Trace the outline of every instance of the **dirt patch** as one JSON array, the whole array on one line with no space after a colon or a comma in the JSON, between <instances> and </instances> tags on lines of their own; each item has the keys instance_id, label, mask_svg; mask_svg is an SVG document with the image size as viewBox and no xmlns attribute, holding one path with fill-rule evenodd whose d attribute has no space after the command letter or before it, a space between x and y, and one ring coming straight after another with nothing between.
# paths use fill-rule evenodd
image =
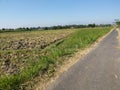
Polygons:
<instances>
[{"instance_id":1,"label":"dirt patch","mask_svg":"<svg viewBox=\"0 0 120 90\"><path fill-rule=\"evenodd\" d=\"M98 39L95 43L83 50L79 50L75 53L69 57L65 58L66 59L64 63L64 65L63 63L60 67L59 65L59 68L56 69L56 72L55 72L53 77L49 79L45 79L45 78L42 80L37 84L36 85L34 89L32 90L45 90L51 83L55 82L56 79L59 78L60 74L64 73L66 71L73 65L76 63L82 58L86 55L92 50L96 48L96 47L99 43L100 42L107 36L110 32L109 33L102 37Z\"/></svg>"},{"instance_id":2,"label":"dirt patch","mask_svg":"<svg viewBox=\"0 0 120 90\"><path fill-rule=\"evenodd\" d=\"M73 30L66 30L63 32L62 30L58 30L54 31L55 30L51 31L53 30L49 31L37 31L31 32L33 31L29 32L15 33L0 33L0 50L4 51L7 50L17 50L30 49L28 50L36 49L40 49L40 50L46 47L50 44L60 40L61 39L65 38L66 37L75 31Z\"/></svg>"}]
</instances>

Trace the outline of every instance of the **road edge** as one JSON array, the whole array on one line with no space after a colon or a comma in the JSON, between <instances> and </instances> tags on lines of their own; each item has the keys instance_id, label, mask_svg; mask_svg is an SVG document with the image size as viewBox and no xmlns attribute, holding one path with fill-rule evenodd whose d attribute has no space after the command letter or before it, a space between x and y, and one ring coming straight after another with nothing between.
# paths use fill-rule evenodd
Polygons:
<instances>
[{"instance_id":1,"label":"road edge","mask_svg":"<svg viewBox=\"0 0 120 90\"><path fill-rule=\"evenodd\" d=\"M120 28L115 29L117 30L118 34L117 38L118 40L118 47L120 50Z\"/></svg>"},{"instance_id":2,"label":"road edge","mask_svg":"<svg viewBox=\"0 0 120 90\"><path fill-rule=\"evenodd\" d=\"M75 64L85 56L97 47L100 42L106 37L114 30L116 29L114 28L109 31L111 32L109 32L105 35L99 38L91 45L83 50L79 50L72 55L69 59L70 60L64 60L66 61L62 64L63 65L58 68L57 69L57 70L52 78L51 78L47 81L41 82L37 84L33 90L46 90L49 86L50 85L55 82L55 80L59 78L59 76L65 72L71 67ZM64 58L67 59L69 58Z\"/></svg>"}]
</instances>

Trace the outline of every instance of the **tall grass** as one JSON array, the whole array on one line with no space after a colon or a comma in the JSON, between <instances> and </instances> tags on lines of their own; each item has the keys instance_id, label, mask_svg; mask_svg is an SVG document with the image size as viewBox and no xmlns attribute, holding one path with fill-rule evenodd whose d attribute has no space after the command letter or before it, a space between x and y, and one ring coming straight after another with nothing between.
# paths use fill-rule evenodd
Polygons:
<instances>
[{"instance_id":1,"label":"tall grass","mask_svg":"<svg viewBox=\"0 0 120 90\"><path fill-rule=\"evenodd\" d=\"M0 90L16 90L20 89L20 85L27 81L28 81L32 78L36 77L36 76L41 74L43 75L47 74L49 78L54 72L55 70L56 69L54 68L61 64L62 64L64 60L62 57L66 57L72 54L78 50L79 49L83 49L90 45L94 42L100 37L104 35L111 30L109 29L111 28L97 28L91 29L87 28L89 29L80 29L76 30L76 32L72 34L68 37L61 40L53 44L52 44L39 53L38 54L38 56L34 58L32 58L32 56L28 58L30 62L26 64L26 68L22 70L18 74L9 76L2 75L4 76L0 77ZM34 52L38 52L39 50L34 50ZM29 51L28 53L30 53ZM59 59L60 57L61 59Z\"/></svg>"}]
</instances>

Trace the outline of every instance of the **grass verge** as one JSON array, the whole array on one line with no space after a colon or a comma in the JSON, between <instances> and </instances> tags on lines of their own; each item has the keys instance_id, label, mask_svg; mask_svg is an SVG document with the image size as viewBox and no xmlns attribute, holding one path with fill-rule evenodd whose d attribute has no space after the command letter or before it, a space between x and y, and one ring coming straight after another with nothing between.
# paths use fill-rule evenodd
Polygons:
<instances>
[{"instance_id":1,"label":"grass verge","mask_svg":"<svg viewBox=\"0 0 120 90\"><path fill-rule=\"evenodd\" d=\"M68 37L53 44L46 48L41 52L40 52L38 56L34 58L30 57L29 58L31 62L30 61L22 71L15 75L8 76L4 75L0 77L0 90L13 90L24 89L24 87L20 87L23 83L30 80L30 79L35 77L39 75L46 75L48 78L52 76L55 71L57 66L62 64L64 61L65 60L61 58L64 57L71 55L79 49L83 49L90 45L94 42L100 37L104 35L111 30L109 29L111 28L95 28L93 29L82 29L76 30L76 32L72 34ZM36 52L38 52L38 50L33 51ZM62 59L59 59L60 58Z\"/></svg>"},{"instance_id":2,"label":"grass verge","mask_svg":"<svg viewBox=\"0 0 120 90\"><path fill-rule=\"evenodd\" d=\"M118 33L118 37L117 38L119 42L118 48L120 48L120 28L117 28Z\"/></svg>"}]
</instances>

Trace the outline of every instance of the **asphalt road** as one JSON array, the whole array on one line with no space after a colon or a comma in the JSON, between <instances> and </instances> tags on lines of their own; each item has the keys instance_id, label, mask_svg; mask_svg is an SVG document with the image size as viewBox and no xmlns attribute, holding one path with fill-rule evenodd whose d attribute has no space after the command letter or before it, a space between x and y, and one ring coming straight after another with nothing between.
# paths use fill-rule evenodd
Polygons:
<instances>
[{"instance_id":1,"label":"asphalt road","mask_svg":"<svg viewBox=\"0 0 120 90\"><path fill-rule=\"evenodd\" d=\"M48 86L47 90L120 90L120 50L116 47L118 46L118 42L116 38L118 34L116 30L114 30L95 47L97 48L94 49L88 54L79 61L74 65L67 71L61 75L60 76L55 82Z\"/></svg>"}]
</instances>

